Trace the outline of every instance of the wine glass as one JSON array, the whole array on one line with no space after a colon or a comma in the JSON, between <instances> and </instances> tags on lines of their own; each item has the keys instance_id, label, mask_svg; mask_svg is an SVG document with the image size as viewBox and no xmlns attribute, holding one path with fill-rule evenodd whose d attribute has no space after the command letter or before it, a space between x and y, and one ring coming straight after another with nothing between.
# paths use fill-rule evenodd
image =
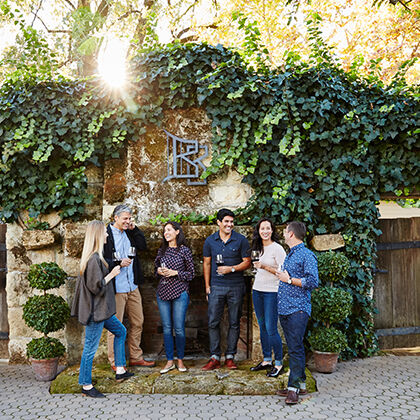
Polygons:
<instances>
[{"instance_id":1,"label":"wine glass","mask_svg":"<svg viewBox=\"0 0 420 420\"><path fill-rule=\"evenodd\" d=\"M160 265L161 269L166 269L167 267L166 263L161 261ZM162 280L162 284L166 284L167 282L166 280Z\"/></svg>"},{"instance_id":2,"label":"wine glass","mask_svg":"<svg viewBox=\"0 0 420 420\"><path fill-rule=\"evenodd\" d=\"M116 265L120 265L122 261L122 258L119 252L113 252L112 255L112 260Z\"/></svg>"},{"instance_id":3,"label":"wine glass","mask_svg":"<svg viewBox=\"0 0 420 420\"><path fill-rule=\"evenodd\" d=\"M128 259L129 257L132 261L136 255L136 248L134 247L130 247L128 253Z\"/></svg>"},{"instance_id":4,"label":"wine glass","mask_svg":"<svg viewBox=\"0 0 420 420\"><path fill-rule=\"evenodd\" d=\"M224 259L222 254L217 254L216 257L216 265L219 267L224 265ZM223 274L220 274L218 271L217 274L219 276L223 276Z\"/></svg>"},{"instance_id":5,"label":"wine glass","mask_svg":"<svg viewBox=\"0 0 420 420\"><path fill-rule=\"evenodd\" d=\"M251 261L254 262L258 262L260 258L260 251L258 250L252 250L251 253ZM252 271L254 274L257 273L257 269L254 267Z\"/></svg>"}]
</instances>

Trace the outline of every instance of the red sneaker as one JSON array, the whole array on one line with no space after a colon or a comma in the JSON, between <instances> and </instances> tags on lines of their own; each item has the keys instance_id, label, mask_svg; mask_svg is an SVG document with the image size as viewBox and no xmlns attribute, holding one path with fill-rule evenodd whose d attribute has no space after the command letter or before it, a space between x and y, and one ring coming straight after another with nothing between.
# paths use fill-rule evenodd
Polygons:
<instances>
[{"instance_id":1,"label":"red sneaker","mask_svg":"<svg viewBox=\"0 0 420 420\"><path fill-rule=\"evenodd\" d=\"M224 365L227 368L233 370L233 369L237 369L237 366L232 358L228 358L230 359L226 359Z\"/></svg>"},{"instance_id":2,"label":"red sneaker","mask_svg":"<svg viewBox=\"0 0 420 420\"><path fill-rule=\"evenodd\" d=\"M215 359L216 358L211 358L206 365L201 368L201 370L208 371L209 371L220 368L221 365L219 360Z\"/></svg>"},{"instance_id":3,"label":"red sneaker","mask_svg":"<svg viewBox=\"0 0 420 420\"><path fill-rule=\"evenodd\" d=\"M111 368L115 373L116 371L117 370L115 364L114 366L112 363Z\"/></svg>"}]
</instances>

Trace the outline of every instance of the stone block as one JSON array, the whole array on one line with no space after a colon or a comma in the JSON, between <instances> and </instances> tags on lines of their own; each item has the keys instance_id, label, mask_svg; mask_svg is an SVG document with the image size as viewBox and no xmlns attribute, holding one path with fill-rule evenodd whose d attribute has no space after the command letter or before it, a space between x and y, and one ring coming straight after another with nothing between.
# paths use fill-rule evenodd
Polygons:
<instances>
[{"instance_id":1,"label":"stone block","mask_svg":"<svg viewBox=\"0 0 420 420\"><path fill-rule=\"evenodd\" d=\"M312 248L318 251L325 251L337 249L344 247L345 243L343 238L341 234L328 234L324 235L317 235L312 238L310 244Z\"/></svg>"},{"instance_id":2,"label":"stone block","mask_svg":"<svg viewBox=\"0 0 420 420\"><path fill-rule=\"evenodd\" d=\"M32 261L27 254L27 250L21 245L16 245L12 247L7 247L7 265L8 271L29 271L29 268L32 263Z\"/></svg>"},{"instance_id":3,"label":"stone block","mask_svg":"<svg viewBox=\"0 0 420 420\"><path fill-rule=\"evenodd\" d=\"M23 307L14 307L8 309L9 331L9 337L10 339L18 337L33 338L37 338L42 336L42 334L27 326L24 321L22 317L23 313Z\"/></svg>"},{"instance_id":4,"label":"stone block","mask_svg":"<svg viewBox=\"0 0 420 420\"><path fill-rule=\"evenodd\" d=\"M51 247L42 249L35 250L31 250L27 251L27 254L29 258L32 262L32 264L39 264L43 262L55 262L55 249Z\"/></svg>"},{"instance_id":5,"label":"stone block","mask_svg":"<svg viewBox=\"0 0 420 420\"><path fill-rule=\"evenodd\" d=\"M32 338L16 337L14 338L10 338L8 347L9 353L9 364L15 364L28 363L28 359L26 355L26 346Z\"/></svg>"},{"instance_id":6,"label":"stone block","mask_svg":"<svg viewBox=\"0 0 420 420\"><path fill-rule=\"evenodd\" d=\"M54 233L50 230L27 230L23 231L22 238L22 245L28 250L36 250L45 248L50 246L54 244L55 240Z\"/></svg>"},{"instance_id":7,"label":"stone block","mask_svg":"<svg viewBox=\"0 0 420 420\"><path fill-rule=\"evenodd\" d=\"M94 165L90 165L86 168L85 173L89 184L95 183L102 184L103 182L104 176L104 172L102 167L98 167Z\"/></svg>"},{"instance_id":8,"label":"stone block","mask_svg":"<svg viewBox=\"0 0 420 420\"><path fill-rule=\"evenodd\" d=\"M16 223L11 223L7 225L6 240L6 248L9 249L16 247L21 247L23 229Z\"/></svg>"},{"instance_id":9,"label":"stone block","mask_svg":"<svg viewBox=\"0 0 420 420\"><path fill-rule=\"evenodd\" d=\"M64 258L62 267L65 272L66 272L68 276L75 277L79 274L80 266L80 258L76 258L68 256L68 257Z\"/></svg>"},{"instance_id":10,"label":"stone block","mask_svg":"<svg viewBox=\"0 0 420 420\"><path fill-rule=\"evenodd\" d=\"M86 227L88 222L80 222L78 223L64 223L62 228L63 244L64 255L66 259L69 257L80 258L82 253L85 231L86 233Z\"/></svg>"},{"instance_id":11,"label":"stone block","mask_svg":"<svg viewBox=\"0 0 420 420\"><path fill-rule=\"evenodd\" d=\"M6 288L7 298L7 304L9 308L20 307L26 302L27 298L33 294L33 289L31 288L27 279L27 272L24 273L16 271L12 271L7 274Z\"/></svg>"},{"instance_id":12,"label":"stone block","mask_svg":"<svg viewBox=\"0 0 420 420\"><path fill-rule=\"evenodd\" d=\"M231 185L215 185L211 184L209 187L209 195L214 207L218 208L225 207L234 209L236 208L245 206L252 193L251 187L245 184Z\"/></svg>"}]
</instances>

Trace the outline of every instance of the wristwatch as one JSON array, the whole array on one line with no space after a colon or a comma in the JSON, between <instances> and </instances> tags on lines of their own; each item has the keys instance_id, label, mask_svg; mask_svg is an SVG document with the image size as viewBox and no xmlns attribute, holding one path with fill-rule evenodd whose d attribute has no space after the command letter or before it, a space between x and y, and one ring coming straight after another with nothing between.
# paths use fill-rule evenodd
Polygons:
<instances>
[{"instance_id":1,"label":"wristwatch","mask_svg":"<svg viewBox=\"0 0 420 420\"><path fill-rule=\"evenodd\" d=\"M290 276L289 279L287 281L288 284L292 284L292 279Z\"/></svg>"},{"instance_id":2,"label":"wristwatch","mask_svg":"<svg viewBox=\"0 0 420 420\"><path fill-rule=\"evenodd\" d=\"M236 271L234 267L232 265L231 270L231 272L234 273Z\"/></svg>"}]
</instances>

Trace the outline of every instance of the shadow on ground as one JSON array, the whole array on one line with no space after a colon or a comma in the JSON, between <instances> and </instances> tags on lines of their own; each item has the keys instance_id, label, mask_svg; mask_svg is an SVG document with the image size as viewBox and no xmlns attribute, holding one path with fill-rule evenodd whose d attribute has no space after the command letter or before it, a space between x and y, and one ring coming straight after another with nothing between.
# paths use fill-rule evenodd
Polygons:
<instances>
[{"instance_id":1,"label":"shadow on ground","mask_svg":"<svg viewBox=\"0 0 420 420\"><path fill-rule=\"evenodd\" d=\"M288 378L288 366L285 373L277 378L267 378L265 371L252 372L248 369L255 364L251 361L238 362L238 370L230 370L223 368L208 372L201 371L201 368L208 360L186 360L188 371L182 373L175 369L166 374L162 375L158 371L163 367L164 361L153 368L128 368L136 375L123 383L116 383L114 374L108 365L96 365L93 370L93 383L98 390L105 393L144 394L197 394L220 395L273 395L275 391L286 386ZM55 394L80 393L81 388L78 382L79 366L73 366L65 369L51 384L50 392ZM307 368L307 387L309 392L314 392L316 388L315 380Z\"/></svg>"}]
</instances>

